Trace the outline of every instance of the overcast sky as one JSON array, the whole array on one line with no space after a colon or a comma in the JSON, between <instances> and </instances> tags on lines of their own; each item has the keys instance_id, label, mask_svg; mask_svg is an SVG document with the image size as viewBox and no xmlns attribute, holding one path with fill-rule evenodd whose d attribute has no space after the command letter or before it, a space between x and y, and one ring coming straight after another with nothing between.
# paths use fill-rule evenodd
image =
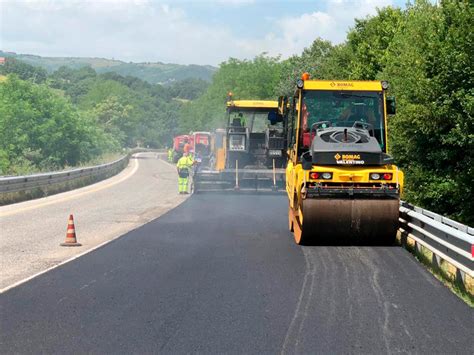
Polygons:
<instances>
[{"instance_id":1,"label":"overcast sky","mask_svg":"<svg viewBox=\"0 0 474 355\"><path fill-rule=\"evenodd\" d=\"M120 0L0 0L0 49L10 51L47 56L71 56L112 58L136 62L153 62L157 61L184 64L207 64L216 65L230 57L251 58L263 52L273 55L281 54L285 58L293 54L298 54L318 36L336 43L343 41L349 28L354 25L354 20L376 12L376 8L389 5L402 6L406 0L273 0L202 0L198 1Z\"/></svg>"}]
</instances>

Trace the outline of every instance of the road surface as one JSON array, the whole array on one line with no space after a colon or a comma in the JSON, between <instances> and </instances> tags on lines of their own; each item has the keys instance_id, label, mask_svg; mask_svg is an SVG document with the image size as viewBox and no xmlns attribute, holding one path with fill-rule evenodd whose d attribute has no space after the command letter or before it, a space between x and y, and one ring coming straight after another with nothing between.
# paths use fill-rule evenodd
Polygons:
<instances>
[{"instance_id":1,"label":"road surface","mask_svg":"<svg viewBox=\"0 0 474 355\"><path fill-rule=\"evenodd\" d=\"M128 167L121 174L90 186L40 199L0 207L0 290L55 265L96 246L115 238L152 220L185 200L184 196L177 195L177 180L176 169L167 163L156 158L156 153L138 153L131 161ZM73 213L78 240L83 246L74 248L62 247L58 245L65 240L68 217Z\"/></svg>"},{"instance_id":2,"label":"road surface","mask_svg":"<svg viewBox=\"0 0 474 355\"><path fill-rule=\"evenodd\" d=\"M294 245L287 227L287 204L284 196L240 196L196 195L163 216L90 253L0 295L1 316L0 349L1 353L187 353L191 352L212 353L401 353L472 354L474 334L474 312L430 274L407 252L399 247L301 247Z\"/></svg>"}]
</instances>

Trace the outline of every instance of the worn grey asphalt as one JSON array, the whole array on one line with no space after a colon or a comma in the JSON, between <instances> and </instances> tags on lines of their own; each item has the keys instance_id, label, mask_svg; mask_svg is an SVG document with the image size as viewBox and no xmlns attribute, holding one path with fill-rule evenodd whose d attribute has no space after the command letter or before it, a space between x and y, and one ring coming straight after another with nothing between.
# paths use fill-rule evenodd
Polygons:
<instances>
[{"instance_id":1,"label":"worn grey asphalt","mask_svg":"<svg viewBox=\"0 0 474 355\"><path fill-rule=\"evenodd\" d=\"M43 198L0 207L0 289L9 287L13 284L56 265L102 243L115 238L152 220L173 208L186 199L177 193L177 176L175 167L157 158L155 153L138 153L131 161L130 165L121 173L111 178L83 188ZM74 215L77 237L82 246L71 248L62 248L59 244L64 241L69 213Z\"/></svg>"},{"instance_id":2,"label":"worn grey asphalt","mask_svg":"<svg viewBox=\"0 0 474 355\"><path fill-rule=\"evenodd\" d=\"M398 247L297 247L287 229L286 200L284 196L238 196L196 195L166 214L95 251L0 295L0 353L186 353L190 352L213 353L231 352L236 353L409 353L472 354L474 334L474 312L428 273L409 253Z\"/></svg>"}]
</instances>

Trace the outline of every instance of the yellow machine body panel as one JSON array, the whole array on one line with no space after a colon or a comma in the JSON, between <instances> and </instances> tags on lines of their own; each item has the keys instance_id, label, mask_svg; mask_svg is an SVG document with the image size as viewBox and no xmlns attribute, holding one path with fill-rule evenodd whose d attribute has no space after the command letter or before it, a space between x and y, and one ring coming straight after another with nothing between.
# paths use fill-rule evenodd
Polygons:
<instances>
[{"instance_id":1,"label":"yellow machine body panel","mask_svg":"<svg viewBox=\"0 0 474 355\"><path fill-rule=\"evenodd\" d=\"M226 133L225 129L216 129L216 130L213 136L213 148L215 159L215 164L214 169L220 171L225 170L226 154Z\"/></svg>"}]
</instances>

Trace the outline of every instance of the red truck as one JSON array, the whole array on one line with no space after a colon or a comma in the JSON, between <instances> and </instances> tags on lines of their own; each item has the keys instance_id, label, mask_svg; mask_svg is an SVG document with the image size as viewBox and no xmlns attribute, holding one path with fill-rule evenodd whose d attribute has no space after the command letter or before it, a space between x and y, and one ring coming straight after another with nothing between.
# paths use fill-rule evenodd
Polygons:
<instances>
[{"instance_id":1,"label":"red truck","mask_svg":"<svg viewBox=\"0 0 474 355\"><path fill-rule=\"evenodd\" d=\"M173 138L173 162L175 162L176 163L183 154L185 145L188 144L192 147L193 145L193 136L191 135L181 135Z\"/></svg>"},{"instance_id":2,"label":"red truck","mask_svg":"<svg viewBox=\"0 0 474 355\"><path fill-rule=\"evenodd\" d=\"M211 132L195 132L191 134L193 135L192 145L192 149L195 159L197 163L196 169L199 169L201 167L209 167L210 158L211 154Z\"/></svg>"},{"instance_id":3,"label":"red truck","mask_svg":"<svg viewBox=\"0 0 474 355\"><path fill-rule=\"evenodd\" d=\"M188 144L191 152L195 157L205 162L208 160L211 153L210 143L211 143L211 132L194 132L188 135L182 135L174 137L173 142L173 161L176 163L183 154L185 145Z\"/></svg>"}]
</instances>

